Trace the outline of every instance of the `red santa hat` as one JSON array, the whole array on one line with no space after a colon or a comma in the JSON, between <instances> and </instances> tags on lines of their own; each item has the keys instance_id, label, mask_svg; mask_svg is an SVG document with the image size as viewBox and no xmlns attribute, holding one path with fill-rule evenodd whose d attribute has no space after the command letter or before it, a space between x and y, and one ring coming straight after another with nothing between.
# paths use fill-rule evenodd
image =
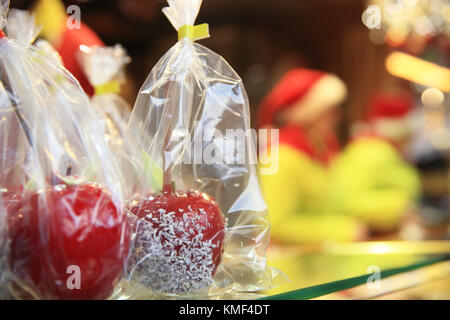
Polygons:
<instances>
[{"instance_id":1,"label":"red santa hat","mask_svg":"<svg viewBox=\"0 0 450 320\"><path fill-rule=\"evenodd\" d=\"M94 88L92 87L78 62L77 55L79 54L81 45L90 47L93 46L106 46L103 42L92 29L82 22L80 24L80 28L70 29L66 27L62 34L61 41L54 46L61 56L65 67L73 74L88 95L92 96L94 93Z\"/></svg>"},{"instance_id":2,"label":"red santa hat","mask_svg":"<svg viewBox=\"0 0 450 320\"><path fill-rule=\"evenodd\" d=\"M412 128L410 120L410 114L413 109L413 103L412 98L408 95L403 93L399 94L386 94L380 93L374 95L370 100L368 108L367 121L370 125L374 133L392 140L399 140L411 134Z\"/></svg>"},{"instance_id":3,"label":"red santa hat","mask_svg":"<svg viewBox=\"0 0 450 320\"><path fill-rule=\"evenodd\" d=\"M298 108L296 115L297 120L308 121L314 120L326 110L337 106L345 100L347 95L347 89L343 81L334 75L314 70L297 68L287 72L269 93L263 101L259 111L259 126L263 127L274 123L276 115L280 110L284 110L292 108Z\"/></svg>"}]
</instances>

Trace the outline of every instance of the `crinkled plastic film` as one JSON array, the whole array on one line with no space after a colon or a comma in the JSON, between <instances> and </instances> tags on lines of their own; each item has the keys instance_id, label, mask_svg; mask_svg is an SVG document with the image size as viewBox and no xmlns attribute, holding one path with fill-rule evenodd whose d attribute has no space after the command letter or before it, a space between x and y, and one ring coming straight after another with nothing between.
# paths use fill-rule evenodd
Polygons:
<instances>
[{"instance_id":1,"label":"crinkled plastic film","mask_svg":"<svg viewBox=\"0 0 450 320\"><path fill-rule=\"evenodd\" d=\"M131 110L129 105L118 93L122 82L124 67L131 61L124 48L118 44L112 47L91 47L81 46L78 58L83 69L92 86L95 88L95 94L91 99L92 106L100 115L102 125L105 129L105 138L114 152L118 152L122 143Z\"/></svg>"},{"instance_id":2,"label":"crinkled plastic film","mask_svg":"<svg viewBox=\"0 0 450 320\"><path fill-rule=\"evenodd\" d=\"M109 147L103 138L103 131L99 129L97 116L92 110L88 98L73 76L40 49L30 45L33 37L28 40L17 40L1 37L0 42L0 267L0 294L2 299L105 299L110 297L123 275L129 248L129 227L123 208L122 178ZM5 23L9 1L2 0L0 10L2 29Z\"/></svg>"},{"instance_id":3,"label":"crinkled plastic film","mask_svg":"<svg viewBox=\"0 0 450 320\"><path fill-rule=\"evenodd\" d=\"M253 292L274 286L280 273L266 265L265 250L269 242L270 232L266 205L262 197L257 175L255 146L250 129L250 115L248 99L241 79L223 58L187 36L181 39L164 55L153 69L141 89L131 116L123 147L126 198L142 207L145 202L162 193L167 184L173 184L172 192L195 190L206 194L215 200L227 222L221 262L208 285L196 283L187 276L184 267L176 270L162 267L163 264L178 263L179 255L169 250L150 250L146 241L134 241L127 277L128 297L185 297L234 298L245 292ZM201 1L173 0L163 11L177 31L186 24L190 29L200 9ZM182 290L171 290L166 282L179 281L175 275L167 275L168 272L178 272L185 282L192 282L192 287L184 286ZM208 161L204 159L196 159L199 149L203 155L212 149L225 156L226 161ZM141 226L151 224L151 220L135 216L134 232L137 240L142 236ZM155 271L166 280L162 285L147 284ZM246 132L245 140L232 141L227 132ZM163 238L176 237L177 231L171 234L161 232ZM195 257L185 262L191 266L195 265ZM209 259L205 254L205 262Z\"/></svg>"},{"instance_id":4,"label":"crinkled plastic film","mask_svg":"<svg viewBox=\"0 0 450 320\"><path fill-rule=\"evenodd\" d=\"M35 17L33 13L25 10L11 9L8 14L6 32L8 37L26 46L34 45L35 50L31 51L30 53L37 56L33 61L38 62L45 58L47 64L51 62L57 65L63 67L62 59L59 54L49 42L43 39L36 40L42 28L35 23ZM40 59L39 56L43 56Z\"/></svg>"},{"instance_id":5,"label":"crinkled plastic film","mask_svg":"<svg viewBox=\"0 0 450 320\"><path fill-rule=\"evenodd\" d=\"M37 25L35 23L34 15L27 11L14 9L10 9L7 20L6 32L10 38L24 44L32 44L37 37L39 33L41 28Z\"/></svg>"}]
</instances>

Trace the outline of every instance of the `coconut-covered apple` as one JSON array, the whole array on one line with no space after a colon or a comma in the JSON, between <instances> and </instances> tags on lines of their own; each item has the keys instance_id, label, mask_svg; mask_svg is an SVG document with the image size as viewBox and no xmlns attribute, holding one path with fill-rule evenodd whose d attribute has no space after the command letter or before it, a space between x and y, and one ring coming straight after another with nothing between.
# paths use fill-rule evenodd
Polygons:
<instances>
[{"instance_id":1,"label":"coconut-covered apple","mask_svg":"<svg viewBox=\"0 0 450 320\"><path fill-rule=\"evenodd\" d=\"M61 299L104 299L109 297L122 274L129 248L129 225L122 209L115 204L110 193L97 184L84 182L79 184L60 184L51 186L42 191L27 194L8 209L8 236L10 240L8 258L10 271L16 278L16 296L20 298ZM27 289L31 289L34 295L30 295Z\"/></svg>"},{"instance_id":2,"label":"coconut-covered apple","mask_svg":"<svg viewBox=\"0 0 450 320\"><path fill-rule=\"evenodd\" d=\"M219 208L213 199L206 194L198 191L174 192L170 189L163 192L149 195L137 201L133 201L128 205L129 210L136 218L136 228L137 232L134 249L131 258L132 279L159 293L182 294L191 293L212 285L213 277L222 258L225 230L225 220Z\"/></svg>"}]
</instances>

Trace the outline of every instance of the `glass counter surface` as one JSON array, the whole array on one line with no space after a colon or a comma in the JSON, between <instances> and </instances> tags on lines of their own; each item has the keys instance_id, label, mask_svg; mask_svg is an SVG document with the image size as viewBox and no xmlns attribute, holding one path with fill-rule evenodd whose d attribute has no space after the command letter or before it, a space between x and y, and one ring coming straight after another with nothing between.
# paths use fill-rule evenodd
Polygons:
<instances>
[{"instance_id":1,"label":"glass counter surface","mask_svg":"<svg viewBox=\"0 0 450 320\"><path fill-rule=\"evenodd\" d=\"M385 278L379 276L381 271L408 266L432 259L450 256L450 241L420 241L415 242L401 241L374 241L370 242L339 244L330 244L318 246L309 246L287 247L271 246L267 253L269 265L281 270L289 280L277 287L262 293L269 296L318 285L365 275L369 276L366 283L350 289L343 290L319 297L317 299L450 299L450 261L448 260Z\"/></svg>"}]
</instances>

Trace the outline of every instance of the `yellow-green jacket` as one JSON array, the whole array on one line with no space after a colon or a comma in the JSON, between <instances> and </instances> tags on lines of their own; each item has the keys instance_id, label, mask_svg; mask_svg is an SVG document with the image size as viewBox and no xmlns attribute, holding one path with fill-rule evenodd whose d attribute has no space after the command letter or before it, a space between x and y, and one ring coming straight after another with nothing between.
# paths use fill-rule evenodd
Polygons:
<instances>
[{"instance_id":1,"label":"yellow-green jacket","mask_svg":"<svg viewBox=\"0 0 450 320\"><path fill-rule=\"evenodd\" d=\"M346 214L359 219L367 224L372 230L385 232L395 230L404 214L414 203L420 195L420 179L415 169L403 160L400 154L392 144L381 138L367 136L359 138L350 143L332 165L330 175L330 199L327 204L339 213Z\"/></svg>"},{"instance_id":2,"label":"yellow-green jacket","mask_svg":"<svg viewBox=\"0 0 450 320\"><path fill-rule=\"evenodd\" d=\"M354 219L341 215L332 214L326 210L328 175L326 167L319 162L312 159L309 155L287 144L279 144L279 168L277 173L272 175L261 175L261 181L268 206L271 219L271 235L273 240L278 243L289 244L312 243L318 243L326 241L349 241L354 240L359 236L360 228Z\"/></svg>"}]
</instances>

